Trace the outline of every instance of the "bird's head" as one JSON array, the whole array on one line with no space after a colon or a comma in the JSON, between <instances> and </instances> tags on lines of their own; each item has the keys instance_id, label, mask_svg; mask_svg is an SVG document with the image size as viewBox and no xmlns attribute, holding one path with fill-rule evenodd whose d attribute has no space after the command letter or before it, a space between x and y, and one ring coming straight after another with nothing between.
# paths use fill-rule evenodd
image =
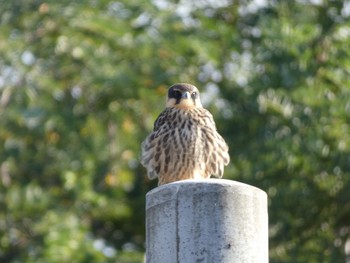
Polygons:
<instances>
[{"instance_id":1,"label":"bird's head","mask_svg":"<svg viewBox=\"0 0 350 263\"><path fill-rule=\"evenodd\" d=\"M184 83L179 83L171 86L168 91L167 102L166 107L173 107L185 109L196 107L202 107L202 105L200 100L199 93L198 89L194 86L190 84Z\"/></svg>"}]
</instances>

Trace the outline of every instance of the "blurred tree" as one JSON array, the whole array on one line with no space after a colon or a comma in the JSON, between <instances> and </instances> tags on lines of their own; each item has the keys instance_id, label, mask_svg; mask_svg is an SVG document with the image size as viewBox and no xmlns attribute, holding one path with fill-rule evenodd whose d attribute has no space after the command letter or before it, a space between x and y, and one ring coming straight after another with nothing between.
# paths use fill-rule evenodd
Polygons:
<instances>
[{"instance_id":1,"label":"blurred tree","mask_svg":"<svg viewBox=\"0 0 350 263\"><path fill-rule=\"evenodd\" d=\"M270 262L344 262L350 258L350 192L350 141L349 137L350 107L349 73L350 69L350 1L222 1L178 2L163 0L140 2L135 0L125 1L16 1L5 0L0 3L0 146L0 262L142 262L144 246L144 194L157 183L146 181L144 169L138 163L139 145L150 130L157 115L162 109L167 86L177 82L190 82L202 89L202 99L214 114L219 130L229 142L232 164L226 172L226 177L255 185L268 192L270 200Z\"/></svg>"}]
</instances>

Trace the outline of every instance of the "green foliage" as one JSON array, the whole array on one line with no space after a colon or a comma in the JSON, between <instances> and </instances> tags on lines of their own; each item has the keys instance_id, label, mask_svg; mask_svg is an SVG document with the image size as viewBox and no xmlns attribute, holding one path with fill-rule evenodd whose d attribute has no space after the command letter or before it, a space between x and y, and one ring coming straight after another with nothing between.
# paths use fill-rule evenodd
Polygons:
<instances>
[{"instance_id":1,"label":"green foliage","mask_svg":"<svg viewBox=\"0 0 350 263\"><path fill-rule=\"evenodd\" d=\"M218 128L229 143L232 163L225 172L225 177L258 186L269 194L270 240L270 262L343 262L349 257L350 229L350 137L350 42L349 1L269 1L260 6L248 1L243 3L204 1L190 3L167 1L52 1L4 1L0 2L0 148L0 262L142 262L144 249L144 195L157 184L148 181L138 159L141 142L152 128L153 122L162 109L167 87L176 82L190 82L201 88L203 101L215 116Z\"/></svg>"}]
</instances>

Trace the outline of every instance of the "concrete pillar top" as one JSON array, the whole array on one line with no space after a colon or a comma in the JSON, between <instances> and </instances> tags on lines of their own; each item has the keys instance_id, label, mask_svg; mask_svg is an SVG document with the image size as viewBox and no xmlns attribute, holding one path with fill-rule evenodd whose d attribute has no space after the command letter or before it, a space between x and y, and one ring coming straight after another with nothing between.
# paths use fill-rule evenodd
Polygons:
<instances>
[{"instance_id":1,"label":"concrete pillar top","mask_svg":"<svg viewBox=\"0 0 350 263\"><path fill-rule=\"evenodd\" d=\"M153 206L165 201L176 198L177 194L182 193L182 191L190 191L193 193L201 193L217 191L221 188L221 191L230 190L242 195L255 196L260 199L267 199L267 194L262 190L256 187L243 183L231 180L225 179L217 179L214 178L210 179L191 179L179 181L159 186L153 189L147 193L146 198L146 209Z\"/></svg>"},{"instance_id":2,"label":"concrete pillar top","mask_svg":"<svg viewBox=\"0 0 350 263\"><path fill-rule=\"evenodd\" d=\"M243 183L222 179L213 179L199 180L194 179L175 182L160 186L147 193L146 198L146 263L154 263L166 262L171 263L206 262L235 263L268 263L268 226L267 197L266 193L258 188Z\"/></svg>"}]
</instances>

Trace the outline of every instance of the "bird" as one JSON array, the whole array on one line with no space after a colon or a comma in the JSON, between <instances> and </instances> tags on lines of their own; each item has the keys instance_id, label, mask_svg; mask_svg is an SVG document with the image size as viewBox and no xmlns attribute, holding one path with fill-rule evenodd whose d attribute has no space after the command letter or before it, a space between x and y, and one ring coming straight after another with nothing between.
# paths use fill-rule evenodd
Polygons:
<instances>
[{"instance_id":1,"label":"bird","mask_svg":"<svg viewBox=\"0 0 350 263\"><path fill-rule=\"evenodd\" d=\"M222 178L225 166L229 165L230 157L228 152L229 148L222 136L218 132L212 114L202 106L198 89L193 85L186 83L177 83L169 87L166 102L166 107L155 120L153 130L141 144L141 164L146 168L148 177L150 180L158 178L158 186L182 180L191 179L206 179L211 177Z\"/></svg>"}]
</instances>

